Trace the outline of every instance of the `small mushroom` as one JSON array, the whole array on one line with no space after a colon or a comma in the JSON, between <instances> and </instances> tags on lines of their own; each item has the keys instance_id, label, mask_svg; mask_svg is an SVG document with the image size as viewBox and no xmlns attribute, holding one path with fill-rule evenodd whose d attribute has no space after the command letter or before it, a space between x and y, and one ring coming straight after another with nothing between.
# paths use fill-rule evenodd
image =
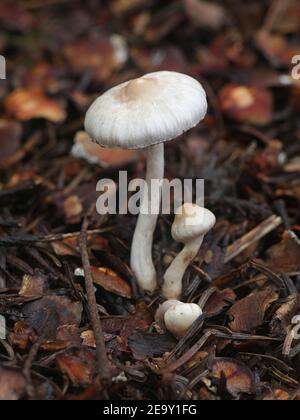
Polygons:
<instances>
[{"instance_id":1,"label":"small mushroom","mask_svg":"<svg viewBox=\"0 0 300 420\"><path fill-rule=\"evenodd\" d=\"M164 142L171 140L197 125L205 117L207 110L207 104L206 95L200 83L189 76L175 72L163 71L145 75L143 77L126 82L109 90L97 99L88 110L85 120L85 129L92 139L103 147L130 149L146 149L147 169L146 181L148 186L148 193L144 192L142 199L141 207L152 208L153 202L156 209L160 209L161 195L161 188L151 191L151 180L162 181L164 174ZM153 292L157 286L157 278L152 256L153 235L156 227L159 210L150 214L140 214L138 220L132 243L131 254L131 267L136 276L141 289Z\"/></svg>"},{"instance_id":2,"label":"small mushroom","mask_svg":"<svg viewBox=\"0 0 300 420\"><path fill-rule=\"evenodd\" d=\"M203 312L199 305L192 303L185 303L175 300L168 300L158 307L155 318L160 325L160 326L164 327L176 337L179 338L183 336L191 326L194 322Z\"/></svg>"},{"instance_id":3,"label":"small mushroom","mask_svg":"<svg viewBox=\"0 0 300 420\"><path fill-rule=\"evenodd\" d=\"M216 218L212 212L195 204L186 203L177 210L174 222L172 226L172 236L174 240L182 243L185 245L183 249L171 263L164 276L164 281L162 289L163 296L168 299L180 299L182 292L182 282L184 274L187 268L197 255L202 244L205 236L214 226L216 222Z\"/></svg>"},{"instance_id":4,"label":"small mushroom","mask_svg":"<svg viewBox=\"0 0 300 420\"><path fill-rule=\"evenodd\" d=\"M165 327L164 318L166 311L175 305L184 304L184 303L174 299L169 299L171 300L167 300L161 304L159 306L155 314L155 320L160 326L161 327Z\"/></svg>"}]
</instances>

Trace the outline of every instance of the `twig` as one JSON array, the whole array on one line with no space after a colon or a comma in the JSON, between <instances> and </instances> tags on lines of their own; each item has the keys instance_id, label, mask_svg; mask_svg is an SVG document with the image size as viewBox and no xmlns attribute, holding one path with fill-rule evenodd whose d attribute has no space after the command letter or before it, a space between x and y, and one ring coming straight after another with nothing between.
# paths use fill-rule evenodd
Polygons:
<instances>
[{"instance_id":1,"label":"twig","mask_svg":"<svg viewBox=\"0 0 300 420\"><path fill-rule=\"evenodd\" d=\"M85 277L85 283L90 316L95 338L98 367L98 377L102 386L104 387L110 382L111 376L109 367L109 363L106 351L102 328L97 305L94 289L94 285L91 270L87 245L87 232L89 221L89 215L94 208L94 205L85 218L82 227L81 233L79 239L79 243Z\"/></svg>"},{"instance_id":2,"label":"twig","mask_svg":"<svg viewBox=\"0 0 300 420\"><path fill-rule=\"evenodd\" d=\"M49 313L48 313L44 322L42 332L30 349L28 356L24 364L23 368L23 372L25 377L27 381L27 392L29 396L29 397L34 398L35 394L34 388L33 388L31 380L31 369L34 361L38 353L40 347L45 337L46 328L51 314Z\"/></svg>"},{"instance_id":3,"label":"twig","mask_svg":"<svg viewBox=\"0 0 300 420\"><path fill-rule=\"evenodd\" d=\"M44 236L39 236L27 234L21 234L13 236L4 235L0 237L0 246L8 247L17 246L28 245L36 243L42 243L55 242L62 241L67 239L79 237L81 233L79 232L73 232L75 233L57 234L51 234ZM87 235L101 234L111 232L113 228L112 227L108 227L102 229L88 230Z\"/></svg>"},{"instance_id":4,"label":"twig","mask_svg":"<svg viewBox=\"0 0 300 420\"><path fill-rule=\"evenodd\" d=\"M210 337L232 340L230 341L276 341L280 341L279 339L261 336L251 335L239 333L233 333L228 330L228 333L223 333L212 328L205 331L202 337L187 351L178 359L172 362L161 368L160 373L170 373L176 371L180 367L186 363L201 349Z\"/></svg>"},{"instance_id":5,"label":"twig","mask_svg":"<svg viewBox=\"0 0 300 420\"><path fill-rule=\"evenodd\" d=\"M236 241L235 243L228 247L225 259L225 263L229 262L235 258L252 245L263 238L277 228L282 224L282 218L273 215L241 238Z\"/></svg>"},{"instance_id":6,"label":"twig","mask_svg":"<svg viewBox=\"0 0 300 420\"><path fill-rule=\"evenodd\" d=\"M41 138L41 136L39 132L32 135L21 148L19 148L17 152L13 155L8 158L0 160L0 169L6 169L11 166L16 164L22 160L23 160L27 153L34 149L37 144L38 144Z\"/></svg>"},{"instance_id":7,"label":"twig","mask_svg":"<svg viewBox=\"0 0 300 420\"><path fill-rule=\"evenodd\" d=\"M35 393L31 380L31 368L34 361L38 353L40 347L44 339L44 334L42 334L32 346L30 350L27 358L24 364L23 371L25 377L27 381L27 392L29 396L29 397L34 398Z\"/></svg>"}]
</instances>

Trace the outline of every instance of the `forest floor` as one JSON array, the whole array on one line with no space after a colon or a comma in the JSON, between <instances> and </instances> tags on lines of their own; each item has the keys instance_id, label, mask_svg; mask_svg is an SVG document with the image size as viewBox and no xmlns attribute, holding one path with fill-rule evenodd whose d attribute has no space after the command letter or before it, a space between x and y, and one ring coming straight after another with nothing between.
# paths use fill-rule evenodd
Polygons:
<instances>
[{"instance_id":1,"label":"forest floor","mask_svg":"<svg viewBox=\"0 0 300 420\"><path fill-rule=\"evenodd\" d=\"M1 115L0 122L0 313L6 320L6 339L0 339L0 399L185 399L213 400L228 399L300 399L300 341L297 337L297 317L300 313L300 85L293 57L300 54L300 4L298 0L212 1L205 3L199 0L113 0L109 1L26 0L0 3L0 47L7 64L5 80L0 80ZM129 266L130 246L137 218L129 215L100 216L91 210L97 199L96 183L103 178L118 179L119 169L127 170L131 178L144 178L145 166L142 154L129 151L108 151L88 144L83 129L84 115L92 100L110 87L145 73L170 70L190 74L202 83L208 95L210 112L199 126L166 146L166 177L171 178L205 179L205 205L217 216L217 225L207 237L198 257L189 268L184 279L184 302L201 302L204 314L179 341L154 323L155 310L163 300L158 289L154 295L141 295ZM160 284L168 263L182 248L171 239L170 231L173 215L160 217L155 237L153 253ZM75 143L93 157L93 163L74 157L71 152ZM101 328L93 332L94 321L101 314ZM85 268L86 277L75 275L76 269ZM96 291L96 304L93 298L92 282Z\"/></svg>"}]
</instances>

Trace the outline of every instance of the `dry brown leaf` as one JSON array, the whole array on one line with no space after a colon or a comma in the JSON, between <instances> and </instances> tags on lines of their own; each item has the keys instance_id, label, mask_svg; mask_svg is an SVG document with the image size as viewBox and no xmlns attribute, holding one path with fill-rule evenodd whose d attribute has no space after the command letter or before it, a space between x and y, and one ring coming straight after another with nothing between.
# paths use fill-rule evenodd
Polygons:
<instances>
[{"instance_id":1,"label":"dry brown leaf","mask_svg":"<svg viewBox=\"0 0 300 420\"><path fill-rule=\"evenodd\" d=\"M269 268L277 273L281 272L286 273L297 272L300 267L300 247L289 235L285 235L280 243L275 245L268 250L267 255L267 264Z\"/></svg>"},{"instance_id":2,"label":"dry brown leaf","mask_svg":"<svg viewBox=\"0 0 300 420\"><path fill-rule=\"evenodd\" d=\"M215 401L219 400L219 398L211 392L204 386L201 386L201 387L198 392L200 402L201 401Z\"/></svg>"},{"instance_id":3,"label":"dry brown leaf","mask_svg":"<svg viewBox=\"0 0 300 420\"><path fill-rule=\"evenodd\" d=\"M120 70L127 60L128 53L125 41L119 36L116 35L109 38L102 38L101 40L93 39L82 39L66 46L64 50L65 55L71 66L73 71L77 74L81 74L88 70L96 81L103 81L110 77L114 71Z\"/></svg>"},{"instance_id":4,"label":"dry brown leaf","mask_svg":"<svg viewBox=\"0 0 300 420\"><path fill-rule=\"evenodd\" d=\"M15 370L6 368L0 367L0 401L13 401L21 399L25 392L26 385L26 381L24 376L19 372Z\"/></svg>"},{"instance_id":5,"label":"dry brown leaf","mask_svg":"<svg viewBox=\"0 0 300 420\"><path fill-rule=\"evenodd\" d=\"M299 313L300 305L300 299L297 293L290 295L287 299L287 301L282 304L277 310L271 322L271 330L273 334L277 336L286 335L289 327L294 316Z\"/></svg>"},{"instance_id":6,"label":"dry brown leaf","mask_svg":"<svg viewBox=\"0 0 300 420\"><path fill-rule=\"evenodd\" d=\"M51 243L51 247L52 247L56 255L61 256L75 256L75 257L79 255L78 238L73 237L75 238L69 238L65 239L62 241L56 241Z\"/></svg>"},{"instance_id":7,"label":"dry brown leaf","mask_svg":"<svg viewBox=\"0 0 300 420\"><path fill-rule=\"evenodd\" d=\"M176 341L170 334L149 334L139 331L134 331L128 338L128 345L137 360L143 360L149 357L154 357L163 356L164 353L169 352L174 348Z\"/></svg>"},{"instance_id":8,"label":"dry brown leaf","mask_svg":"<svg viewBox=\"0 0 300 420\"><path fill-rule=\"evenodd\" d=\"M42 350L49 353L55 353L63 350L69 348L72 343L69 341L53 340L46 340L41 343L40 348Z\"/></svg>"},{"instance_id":9,"label":"dry brown leaf","mask_svg":"<svg viewBox=\"0 0 300 420\"><path fill-rule=\"evenodd\" d=\"M73 224L80 220L81 216L83 212L83 206L81 202L79 197L76 195L72 195L65 199L65 200L63 205L64 209L65 218L67 223Z\"/></svg>"},{"instance_id":10,"label":"dry brown leaf","mask_svg":"<svg viewBox=\"0 0 300 420\"><path fill-rule=\"evenodd\" d=\"M246 123L256 125L267 125L272 121L273 107L273 99L272 95L268 90L236 85L226 85L221 91L219 95L220 105L223 112L226 116L241 123Z\"/></svg>"},{"instance_id":11,"label":"dry brown leaf","mask_svg":"<svg viewBox=\"0 0 300 420\"><path fill-rule=\"evenodd\" d=\"M88 330L83 332L82 332L80 336L81 337L83 346L91 347L92 348L96 348L96 345L94 333L92 330Z\"/></svg>"},{"instance_id":12,"label":"dry brown leaf","mask_svg":"<svg viewBox=\"0 0 300 420\"><path fill-rule=\"evenodd\" d=\"M214 292L205 305L203 311L206 314L212 314L220 312L230 305L229 301L235 301L236 299L236 295L232 289L225 289L221 291L219 290L218 290Z\"/></svg>"},{"instance_id":13,"label":"dry brown leaf","mask_svg":"<svg viewBox=\"0 0 300 420\"><path fill-rule=\"evenodd\" d=\"M92 383L93 377L95 370L95 357L94 352L87 349L82 349L78 351L74 351L58 355L56 358L56 362L59 368L70 380L73 386L82 386L84 387L89 385Z\"/></svg>"},{"instance_id":14,"label":"dry brown leaf","mask_svg":"<svg viewBox=\"0 0 300 420\"><path fill-rule=\"evenodd\" d=\"M47 283L47 277L40 273L36 273L34 276L26 275L23 276L22 285L20 290L19 293L20 296L33 297L38 297L43 296L44 292L48 290Z\"/></svg>"},{"instance_id":15,"label":"dry brown leaf","mask_svg":"<svg viewBox=\"0 0 300 420\"><path fill-rule=\"evenodd\" d=\"M254 377L251 371L247 366L240 362L232 359L226 358L216 358L212 363L211 370L212 378L221 380L223 377L226 381L226 386L227 390L232 396L236 397L243 393L250 394L254 392L255 382Z\"/></svg>"},{"instance_id":16,"label":"dry brown leaf","mask_svg":"<svg viewBox=\"0 0 300 420\"><path fill-rule=\"evenodd\" d=\"M122 14L131 10L132 9L142 5L145 4L146 0L112 0L110 3L110 7L113 13L117 15Z\"/></svg>"},{"instance_id":17,"label":"dry brown leaf","mask_svg":"<svg viewBox=\"0 0 300 420\"><path fill-rule=\"evenodd\" d=\"M66 116L64 105L59 101L46 96L43 92L38 89L17 89L7 96L4 102L6 111L8 114L12 115L17 119L21 121L27 121L33 119L38 119L40 118L48 120L55 123L61 122L65 120Z\"/></svg>"},{"instance_id":18,"label":"dry brown leaf","mask_svg":"<svg viewBox=\"0 0 300 420\"><path fill-rule=\"evenodd\" d=\"M35 341L35 335L33 331L30 327L28 327L24 321L17 321L14 325L14 330L9 335L9 341L12 346L18 348L22 350L27 350L30 344L31 343Z\"/></svg>"},{"instance_id":19,"label":"dry brown leaf","mask_svg":"<svg viewBox=\"0 0 300 420\"><path fill-rule=\"evenodd\" d=\"M91 140L87 133L83 131L79 131L76 135L74 141L74 145L71 152L74 157L84 159L92 164L98 164L104 167L121 167L138 161L139 157L141 156L139 152L133 150L117 149L106 149L95 143Z\"/></svg>"},{"instance_id":20,"label":"dry brown leaf","mask_svg":"<svg viewBox=\"0 0 300 420\"><path fill-rule=\"evenodd\" d=\"M263 53L274 65L279 66L284 66L288 68L292 67L292 57L300 53L298 47L290 47L287 41L283 36L271 34L266 31L259 31L256 36L256 43Z\"/></svg>"},{"instance_id":21,"label":"dry brown leaf","mask_svg":"<svg viewBox=\"0 0 300 420\"><path fill-rule=\"evenodd\" d=\"M80 254L79 249L78 240L78 236L66 238L60 241L51 242L51 245L56 255L63 256L77 256ZM88 234L88 242L90 247L94 250L103 250L108 249L108 240L98 234L96 235Z\"/></svg>"},{"instance_id":22,"label":"dry brown leaf","mask_svg":"<svg viewBox=\"0 0 300 420\"><path fill-rule=\"evenodd\" d=\"M282 17L281 19L277 19L277 21L274 27L277 33L278 32L285 34L291 34L299 32L300 12L300 4L298 0L290 0L290 4L285 13Z\"/></svg>"},{"instance_id":23,"label":"dry brown leaf","mask_svg":"<svg viewBox=\"0 0 300 420\"><path fill-rule=\"evenodd\" d=\"M272 390L271 390L266 393L262 399L264 401L287 401L291 399L291 398L288 392L285 390L281 388L276 388Z\"/></svg>"},{"instance_id":24,"label":"dry brown leaf","mask_svg":"<svg viewBox=\"0 0 300 420\"><path fill-rule=\"evenodd\" d=\"M224 56L216 54L209 48L201 47L197 49L197 58L199 65L199 70L201 74L206 75L217 75L224 74L227 69L229 65L228 60Z\"/></svg>"},{"instance_id":25,"label":"dry brown leaf","mask_svg":"<svg viewBox=\"0 0 300 420\"><path fill-rule=\"evenodd\" d=\"M255 153L247 160L247 165L250 173L256 172L255 173L271 174L278 169L279 164L280 160L280 155L283 148L283 144L278 140L273 139L268 142L267 147Z\"/></svg>"},{"instance_id":26,"label":"dry brown leaf","mask_svg":"<svg viewBox=\"0 0 300 420\"><path fill-rule=\"evenodd\" d=\"M270 305L278 299L278 294L273 291L268 289L260 292L255 292L251 294L245 298L235 303L232 307L228 312L228 316L233 319L232 320L229 325L232 331L236 332L240 332L249 333L255 331L255 329L263 324L264 320L265 314Z\"/></svg>"},{"instance_id":27,"label":"dry brown leaf","mask_svg":"<svg viewBox=\"0 0 300 420\"><path fill-rule=\"evenodd\" d=\"M295 156L297 157L292 158L285 166L284 168L285 172L289 173L298 172L300 173L300 156Z\"/></svg>"},{"instance_id":28,"label":"dry brown leaf","mask_svg":"<svg viewBox=\"0 0 300 420\"><path fill-rule=\"evenodd\" d=\"M132 292L130 287L127 282L123 279L116 273L110 269L101 267L91 266L91 270L93 277L94 283L102 287L106 290L110 292L129 299L132 298Z\"/></svg>"},{"instance_id":29,"label":"dry brown leaf","mask_svg":"<svg viewBox=\"0 0 300 420\"><path fill-rule=\"evenodd\" d=\"M220 29L228 20L228 16L226 11L221 5L214 3L206 1L198 0L185 0L183 1L186 13L189 18L194 25L201 28L216 30Z\"/></svg>"},{"instance_id":30,"label":"dry brown leaf","mask_svg":"<svg viewBox=\"0 0 300 420\"><path fill-rule=\"evenodd\" d=\"M169 71L186 72L188 64L181 50L174 46L169 46L165 47L152 49L133 48L131 51L131 55L136 64L143 72L147 73L157 71L165 70Z\"/></svg>"},{"instance_id":31,"label":"dry brown leaf","mask_svg":"<svg viewBox=\"0 0 300 420\"><path fill-rule=\"evenodd\" d=\"M26 71L23 76L23 83L24 87L39 89L46 92L54 94L60 91L63 86L56 78L56 67L45 61L42 61L37 63L28 69Z\"/></svg>"},{"instance_id":32,"label":"dry brown leaf","mask_svg":"<svg viewBox=\"0 0 300 420\"><path fill-rule=\"evenodd\" d=\"M28 325L40 334L43 332L46 338L51 340L56 339L59 327L65 325L70 325L70 324L79 326L82 314L82 304L79 302L74 302L67 298L62 296L48 295L36 301L29 303L24 306L23 311L26 320L26 324Z\"/></svg>"}]
</instances>

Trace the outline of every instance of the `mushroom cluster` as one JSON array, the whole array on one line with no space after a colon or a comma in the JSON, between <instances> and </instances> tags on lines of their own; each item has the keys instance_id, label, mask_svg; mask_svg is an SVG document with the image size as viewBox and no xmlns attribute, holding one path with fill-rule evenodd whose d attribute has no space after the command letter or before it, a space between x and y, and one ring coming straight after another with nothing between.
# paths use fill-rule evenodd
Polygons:
<instances>
[{"instance_id":1,"label":"mushroom cluster","mask_svg":"<svg viewBox=\"0 0 300 420\"><path fill-rule=\"evenodd\" d=\"M205 92L200 83L191 77L180 73L165 71L160 71L124 83L111 89L99 97L90 107L85 117L85 129L92 139L103 147L130 149L144 149L146 153L147 166L146 183L151 186L151 179L162 180L164 175L164 143L177 137L198 124L205 117L207 110L207 101ZM159 212L154 213L140 214L137 223L133 239L131 251L131 266L141 289L152 292L157 288L157 276L152 257L153 237L157 222ZM160 208L161 196L161 189L153 193L149 187L142 197L141 207L152 208L153 202L156 208ZM170 282L167 274L167 289Z\"/></svg>"}]
</instances>

